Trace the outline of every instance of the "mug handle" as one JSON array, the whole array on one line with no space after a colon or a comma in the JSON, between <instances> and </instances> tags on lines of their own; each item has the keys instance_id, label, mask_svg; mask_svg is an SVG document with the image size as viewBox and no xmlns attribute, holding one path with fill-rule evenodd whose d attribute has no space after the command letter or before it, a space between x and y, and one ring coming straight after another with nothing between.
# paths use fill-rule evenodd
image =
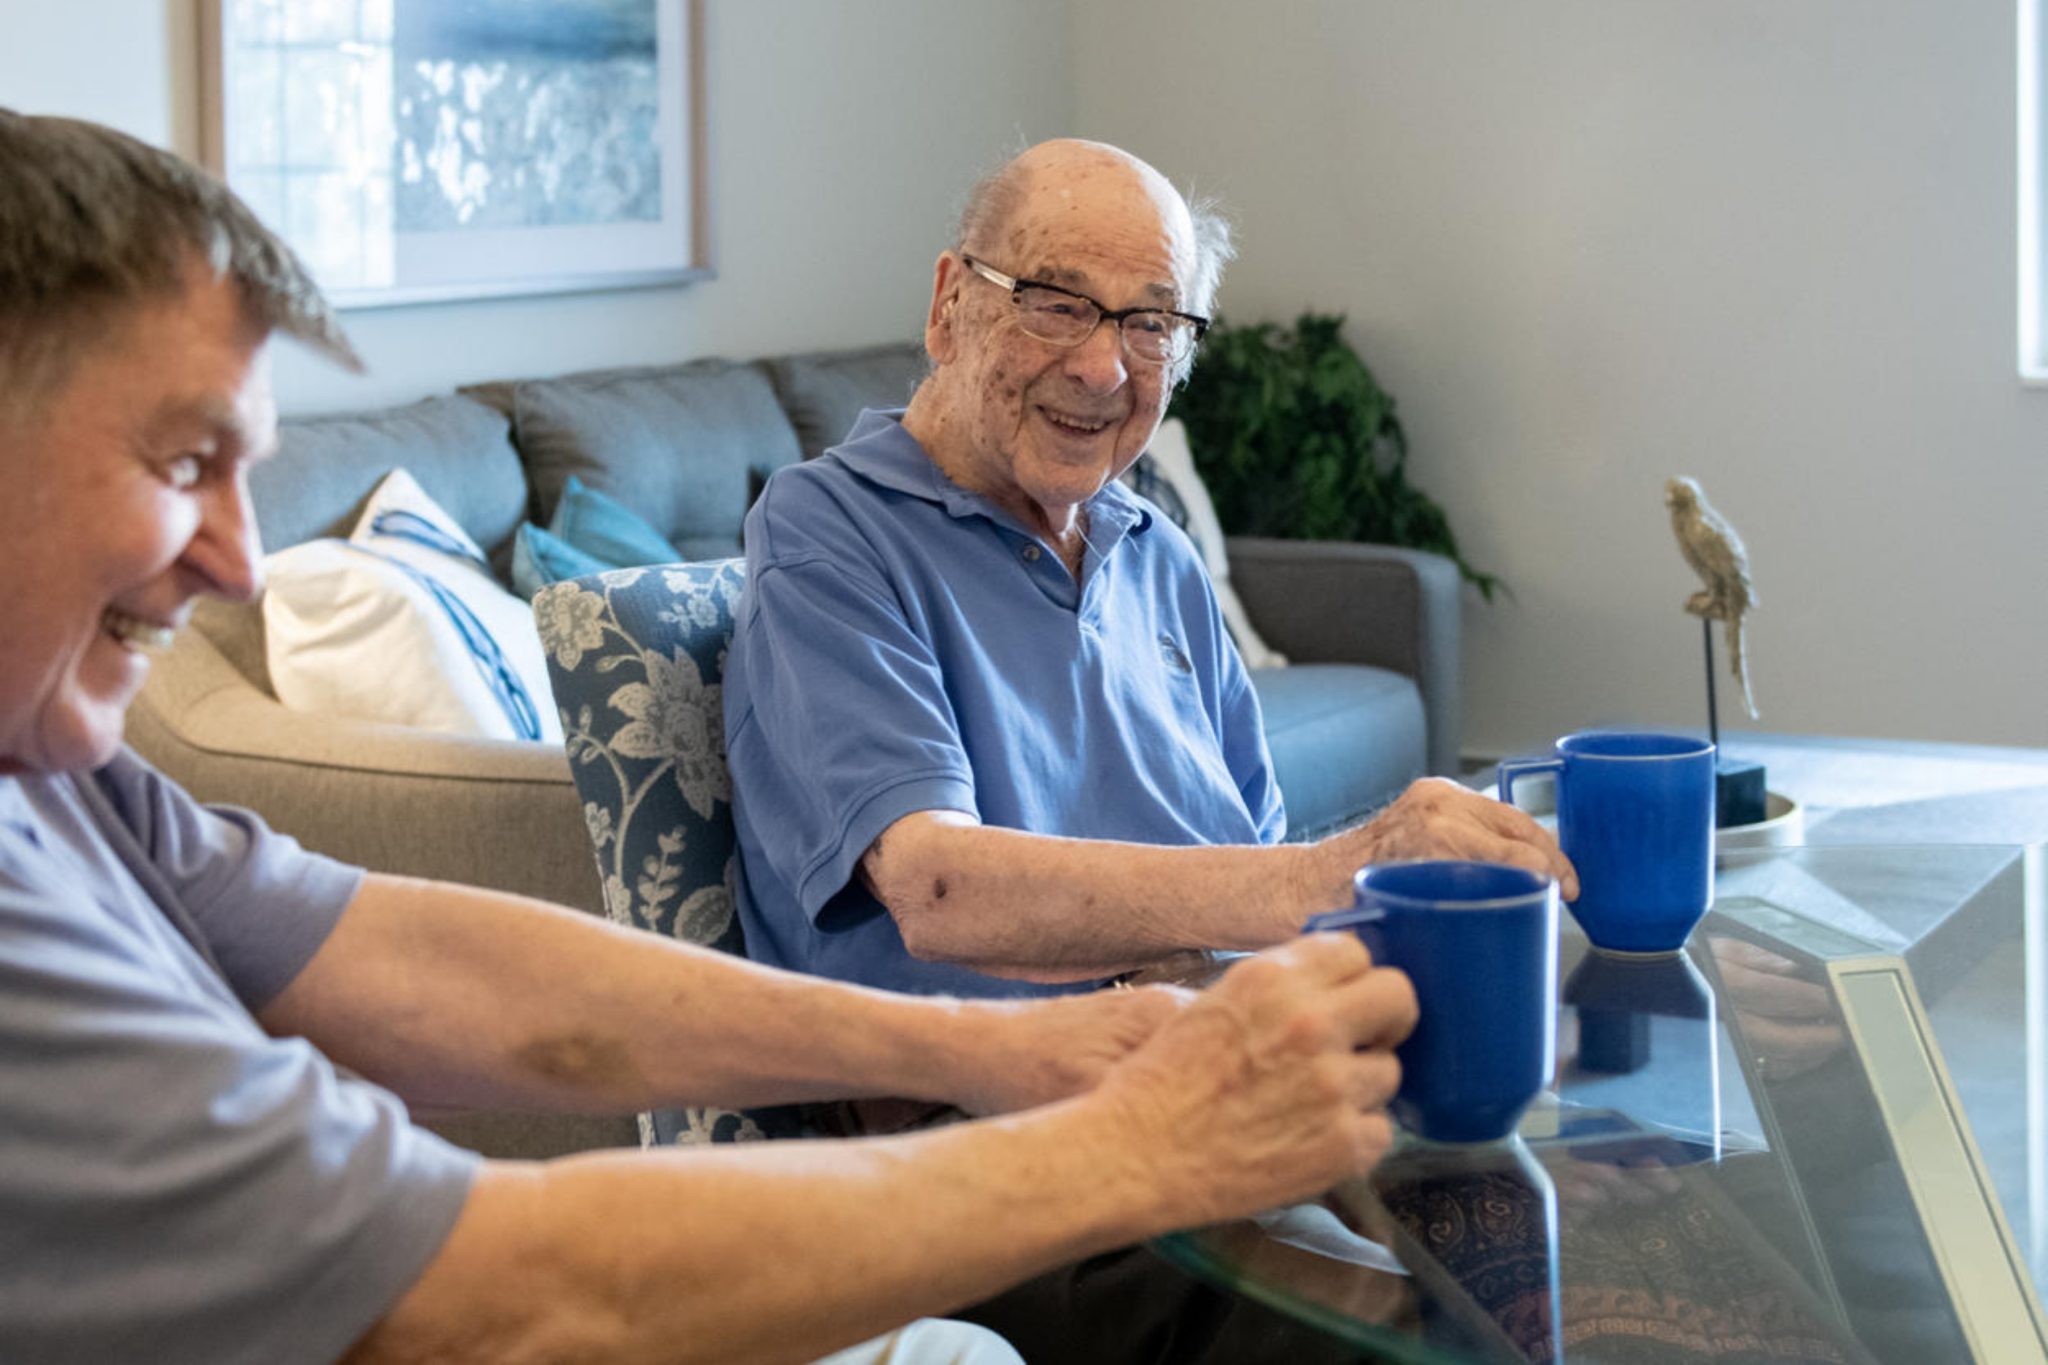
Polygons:
<instances>
[{"instance_id":1,"label":"mug handle","mask_svg":"<svg viewBox=\"0 0 2048 1365\"><path fill-rule=\"evenodd\" d=\"M1519 778L1538 772L1549 771L1562 774L1563 760L1558 757L1507 759L1499 761L1497 772L1497 791L1499 800L1504 804L1513 805L1512 791L1514 782Z\"/></svg>"},{"instance_id":2,"label":"mug handle","mask_svg":"<svg viewBox=\"0 0 2048 1365\"><path fill-rule=\"evenodd\" d=\"M1376 903L1312 915L1304 924L1303 933L1330 932L1351 932L1357 935L1368 949L1375 965L1386 965L1387 957L1383 923L1387 918L1387 910Z\"/></svg>"}]
</instances>

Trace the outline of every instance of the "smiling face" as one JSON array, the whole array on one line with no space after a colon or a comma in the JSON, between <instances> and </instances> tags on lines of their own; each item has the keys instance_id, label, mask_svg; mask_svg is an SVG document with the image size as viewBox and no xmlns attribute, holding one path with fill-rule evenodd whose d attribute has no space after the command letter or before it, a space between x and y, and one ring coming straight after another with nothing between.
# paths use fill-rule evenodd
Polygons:
<instances>
[{"instance_id":1,"label":"smiling face","mask_svg":"<svg viewBox=\"0 0 2048 1365\"><path fill-rule=\"evenodd\" d=\"M124 713L147 673L149 651L162 649L202 592L249 600L259 585L259 549L247 502L247 465L270 452L275 430L263 326L249 317L236 286L204 277L177 294L114 312L47 397L0 416L0 471L9 493L0 502L0 555L8 580L0 610L0 772L85 770L107 761L120 743Z\"/></svg>"},{"instance_id":2,"label":"smiling face","mask_svg":"<svg viewBox=\"0 0 2048 1365\"><path fill-rule=\"evenodd\" d=\"M906 414L905 425L950 478L1016 513L1027 526L1056 538L1070 531L1076 508L1129 466L1149 444L1170 398L1172 369L1133 362L1123 351L1116 328L1106 322L1078 346L1060 347L1024 333L1008 293L966 268L957 252L947 252L938 261L925 342L937 368ZM1019 190L1014 208L964 249L1004 273L1070 288L1113 310L1136 306L1187 309L1195 271L1194 231L1184 202L1156 171L1117 150L1086 143L1057 143L1035 148L1016 163Z\"/></svg>"}]
</instances>

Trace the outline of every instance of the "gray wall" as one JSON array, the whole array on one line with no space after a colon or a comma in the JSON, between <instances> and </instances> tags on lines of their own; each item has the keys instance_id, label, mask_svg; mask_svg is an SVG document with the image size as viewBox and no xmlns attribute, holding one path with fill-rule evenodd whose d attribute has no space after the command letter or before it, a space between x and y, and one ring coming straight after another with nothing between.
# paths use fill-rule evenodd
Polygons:
<instances>
[{"instance_id":1,"label":"gray wall","mask_svg":"<svg viewBox=\"0 0 2048 1365\"><path fill-rule=\"evenodd\" d=\"M1692 722L1701 712L1698 626L1678 610L1692 583L1674 551L1659 498L1666 474L1693 473L1747 537L1762 599L1751 648L1763 729L2048 744L2048 550L2048 395L2016 380L2014 7L2010 0L1567 0L1527 6L1480 0L1127 0L1070 6L1078 131L1125 143L1224 194L1238 212L1244 254L1224 286L1224 311L1240 318L1290 318L1306 306L1349 313L1354 338L1399 401L1416 449L1412 473L1446 504L1472 558L1513 583L1515 602L1467 610L1468 748L1497 751L1590 722Z\"/></svg>"}]
</instances>

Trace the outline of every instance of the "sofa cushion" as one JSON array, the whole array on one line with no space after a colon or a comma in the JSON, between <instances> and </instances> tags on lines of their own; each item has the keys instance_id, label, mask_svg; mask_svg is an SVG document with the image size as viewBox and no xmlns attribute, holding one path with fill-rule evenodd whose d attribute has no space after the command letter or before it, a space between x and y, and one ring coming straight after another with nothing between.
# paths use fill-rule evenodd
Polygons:
<instances>
[{"instance_id":1,"label":"sofa cushion","mask_svg":"<svg viewBox=\"0 0 2048 1365\"><path fill-rule=\"evenodd\" d=\"M755 366L708 360L673 366L592 372L556 378L474 386L462 391L505 412L535 497L536 520L546 524L572 475L630 507L688 559L735 555L751 492L766 474L801 457L796 436L765 375Z\"/></svg>"},{"instance_id":2,"label":"sofa cushion","mask_svg":"<svg viewBox=\"0 0 2048 1365\"><path fill-rule=\"evenodd\" d=\"M776 393L795 428L806 460L844 439L862 408L904 406L930 367L921 342L887 344L859 350L815 353L764 361L773 379Z\"/></svg>"},{"instance_id":3,"label":"sofa cushion","mask_svg":"<svg viewBox=\"0 0 2048 1365\"><path fill-rule=\"evenodd\" d=\"M1285 804L1289 839L1313 838L1365 817L1427 771L1421 696L1413 681L1399 674L1360 664L1294 664L1285 668L1253 670L1251 675L1261 703L1267 741Z\"/></svg>"},{"instance_id":4,"label":"sofa cushion","mask_svg":"<svg viewBox=\"0 0 2048 1365\"><path fill-rule=\"evenodd\" d=\"M319 536L347 536L365 500L390 470L405 467L434 501L498 563L509 550L511 537L528 512L525 478L509 438L509 423L501 413L462 396L439 396L398 408L363 413L293 418L281 423L277 457L251 467L250 492L265 547L274 551Z\"/></svg>"},{"instance_id":5,"label":"sofa cushion","mask_svg":"<svg viewBox=\"0 0 2048 1365\"><path fill-rule=\"evenodd\" d=\"M262 693L274 697L275 690L268 673L262 611L259 603L234 602L208 595L194 601L190 629L205 637L230 664Z\"/></svg>"}]
</instances>

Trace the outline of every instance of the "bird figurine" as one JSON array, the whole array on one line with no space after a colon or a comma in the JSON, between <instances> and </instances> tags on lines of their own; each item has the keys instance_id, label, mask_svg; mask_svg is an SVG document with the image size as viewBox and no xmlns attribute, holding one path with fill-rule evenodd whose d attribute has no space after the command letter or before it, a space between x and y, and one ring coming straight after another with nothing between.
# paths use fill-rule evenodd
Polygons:
<instances>
[{"instance_id":1,"label":"bird figurine","mask_svg":"<svg viewBox=\"0 0 2048 1365\"><path fill-rule=\"evenodd\" d=\"M1723 621L1732 671L1741 686L1745 706L1752 720L1759 717L1750 683L1745 650L1746 616L1757 604L1750 576L1746 550L1737 532L1706 500L1697 482L1688 476L1668 479L1664 496L1681 553L1706 586L1688 598L1684 610L1707 621Z\"/></svg>"}]
</instances>

